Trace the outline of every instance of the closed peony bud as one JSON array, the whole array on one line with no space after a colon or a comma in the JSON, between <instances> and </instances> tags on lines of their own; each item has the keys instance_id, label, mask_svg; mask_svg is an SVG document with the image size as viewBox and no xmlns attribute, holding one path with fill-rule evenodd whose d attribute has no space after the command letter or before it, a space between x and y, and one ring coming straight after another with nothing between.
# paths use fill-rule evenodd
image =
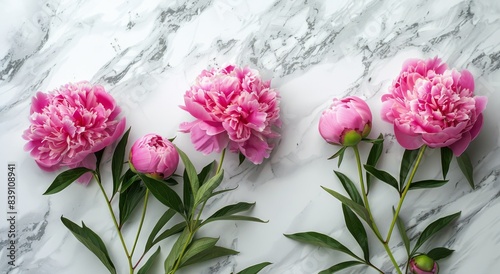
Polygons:
<instances>
[{"instance_id":1,"label":"closed peony bud","mask_svg":"<svg viewBox=\"0 0 500 274\"><path fill-rule=\"evenodd\" d=\"M357 144L365 137L367 137L371 130L372 119L372 115L369 107L365 101L358 97L350 96L339 100L340 99L335 98L332 105L322 113L319 123L319 131L322 137L328 142L336 145L353 146Z\"/></svg>"},{"instance_id":2,"label":"closed peony bud","mask_svg":"<svg viewBox=\"0 0 500 274\"><path fill-rule=\"evenodd\" d=\"M431 258L424 254L423 254L413 257L410 261L409 269L408 273L411 274L436 274L439 272L439 268L437 262L436 262Z\"/></svg>"},{"instance_id":3,"label":"closed peony bud","mask_svg":"<svg viewBox=\"0 0 500 274\"><path fill-rule=\"evenodd\" d=\"M168 177L174 173L177 168L179 161L179 155L173 144L169 140L165 139L158 135L154 134L147 134L134 143L130 151L129 162L131 169L135 172L143 173L158 179L163 179Z\"/></svg>"}]
</instances>

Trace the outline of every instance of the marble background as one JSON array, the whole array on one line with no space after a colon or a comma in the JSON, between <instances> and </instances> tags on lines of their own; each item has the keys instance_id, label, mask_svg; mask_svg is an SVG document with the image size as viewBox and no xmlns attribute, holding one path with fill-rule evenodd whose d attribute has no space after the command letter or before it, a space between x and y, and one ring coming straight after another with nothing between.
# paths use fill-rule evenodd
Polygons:
<instances>
[{"instance_id":1,"label":"marble background","mask_svg":"<svg viewBox=\"0 0 500 274\"><path fill-rule=\"evenodd\" d=\"M281 234L313 230L331 235L359 253L357 245L345 228L339 202L322 190L321 185L341 191L341 186L332 173L337 163L326 159L337 150L323 141L317 130L318 117L334 97L355 95L366 98L374 114L373 138L382 132L387 139L380 167L397 174L402 150L393 137L391 126L380 119L380 99L407 58L427 58L439 56L452 67L469 69L476 78L476 94L489 97L483 132L471 145L468 152L473 162L477 189L472 191L453 161L448 184L438 189L411 192L401 212L413 239L432 220L462 210L461 218L423 249L446 246L456 250L454 255L440 262L442 273L493 273L500 268L500 186L497 180L500 170L499 144L500 72L500 2L495 0L473 1L341 1L235 0L193 1L128 0L124 1L2 0L0 14L0 179L5 183L7 162L16 162L18 172L18 234L17 267L7 266L6 183L0 185L0 273L25 273L107 273L99 261L65 229L59 219L62 215L76 222L83 221L102 236L120 273L125 273L125 258L97 185L83 186L75 184L58 194L50 196L41 195L57 174L42 172L23 149L22 133L28 126L30 99L38 90L49 91L68 82L86 80L103 85L118 101L132 129L131 141L151 131L169 137L177 136L176 143L190 155L198 169L219 155L204 156L194 150L188 136L178 132L178 124L193 119L177 106L183 104L183 94L203 68L231 63L256 68L281 94L282 138L269 159L258 167L246 162L238 168L236 155L228 155L224 164L226 174L223 188L239 186L236 190L210 203L206 210L207 214L226 204L241 201L258 202L250 214L270 223L220 222L207 227L199 235L220 236L220 244L241 251L239 255L212 261L184 269L178 273L230 273L263 261L273 262L261 273L315 273L347 258L340 253L300 244L286 238ZM377 183L371 195L372 208L384 234L388 227L396 197L385 184ZM428 150L417 178L439 178L439 151ZM372 263L389 272L392 267L382 248L372 239ZM404 250L397 232L390 243L399 262L405 262ZM355 178L355 168L352 154L348 153L340 170ZM146 220L154 220L165 208L152 198ZM172 242L165 241L154 273L161 273L161 265ZM373 273L365 267L355 267L341 273ZM132 241L135 228L125 232L127 241ZM143 231L149 231L154 223L149 221ZM139 219L138 213L131 218L136 225ZM104 178L109 178L110 170L105 170Z\"/></svg>"}]
</instances>

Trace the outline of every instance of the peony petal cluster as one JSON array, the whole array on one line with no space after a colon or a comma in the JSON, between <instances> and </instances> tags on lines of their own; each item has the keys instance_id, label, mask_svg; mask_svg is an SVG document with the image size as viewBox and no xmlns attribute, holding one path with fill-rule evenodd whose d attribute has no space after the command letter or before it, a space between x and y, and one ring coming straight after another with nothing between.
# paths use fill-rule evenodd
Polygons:
<instances>
[{"instance_id":1,"label":"peony petal cluster","mask_svg":"<svg viewBox=\"0 0 500 274\"><path fill-rule=\"evenodd\" d=\"M424 145L434 148L441 147L449 147L453 152L455 156L461 155L472 141L479 133L483 123L483 117L482 113L487 103L487 98L483 96L474 96L474 79L470 72L466 70L458 71L454 69L448 69L446 64L442 62L438 57L426 60L414 59L407 60L404 64L400 74L389 89L389 93L382 96L382 119L393 124L396 138L401 145L407 149L416 149Z\"/></svg>"},{"instance_id":2,"label":"peony petal cluster","mask_svg":"<svg viewBox=\"0 0 500 274\"><path fill-rule=\"evenodd\" d=\"M107 93L101 85L93 85L88 82L84 81L76 83L69 83L49 93L38 92L32 99L32 103L30 111L30 127L23 133L23 138L29 142L24 147L35 160L39 167L47 171L53 171L63 167L86 167L92 169L96 168L96 158L94 153L101 150L120 137L125 128L125 118L119 119L120 109L111 95ZM91 174L88 173L79 178L78 182L87 183L91 180Z\"/></svg>"},{"instance_id":3,"label":"peony petal cluster","mask_svg":"<svg viewBox=\"0 0 500 274\"><path fill-rule=\"evenodd\" d=\"M147 134L136 141L131 148L129 156L129 163L133 171L143 173L158 179L162 179L167 178L173 174L177 168L179 161L179 155L174 145L167 139L155 134Z\"/></svg>"},{"instance_id":4,"label":"peony petal cluster","mask_svg":"<svg viewBox=\"0 0 500 274\"><path fill-rule=\"evenodd\" d=\"M263 159L268 158L274 146L274 140L280 136L276 129L281 127L279 100L279 93L270 87L270 81L262 81L257 71L247 67L241 68L231 65L221 69L204 70L197 78L194 85L185 93L184 98L185 105L180 107L191 114L196 120L189 122L185 122L180 125L180 132L191 133L191 140L197 150L205 154L213 152L220 152L226 148L233 152L239 152L256 165L262 163Z\"/></svg>"},{"instance_id":5,"label":"peony petal cluster","mask_svg":"<svg viewBox=\"0 0 500 274\"><path fill-rule=\"evenodd\" d=\"M353 146L357 144L370 133L372 124L372 115L369 107L365 101L358 97L354 96L351 96L341 99L334 98L332 103L328 109L324 110L320 118L318 129L321 135L328 143L345 146Z\"/></svg>"}]
</instances>

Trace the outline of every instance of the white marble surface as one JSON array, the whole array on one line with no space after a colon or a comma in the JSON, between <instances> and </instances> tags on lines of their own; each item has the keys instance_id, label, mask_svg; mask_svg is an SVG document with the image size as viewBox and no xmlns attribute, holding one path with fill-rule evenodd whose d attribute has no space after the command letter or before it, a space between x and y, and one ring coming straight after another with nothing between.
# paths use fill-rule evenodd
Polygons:
<instances>
[{"instance_id":1,"label":"white marble surface","mask_svg":"<svg viewBox=\"0 0 500 274\"><path fill-rule=\"evenodd\" d=\"M240 187L207 206L207 214L223 205L240 201L257 201L250 215L269 220L267 224L236 222L219 222L201 231L201 235L220 236L220 244L241 251L239 255L212 261L184 269L178 273L230 273L262 261L273 262L262 273L315 273L347 258L342 254L301 244L286 238L281 234L312 230L330 234L358 252L357 246L345 228L339 202L322 190L320 185L341 191L341 186L332 174L337 162L325 160L337 150L323 141L317 130L318 117L333 97L356 95L366 98L374 114L373 138L380 132L387 135L381 167L397 174L402 150L392 136L391 126L380 119L380 98L399 71L404 60L411 57L426 58L439 56L452 67L469 69L476 78L476 93L489 98L483 131L468 149L475 169L476 190L471 190L453 161L448 184L440 189L411 192L402 210L413 238L432 220L462 210L462 215L458 221L426 247L444 245L456 250L454 254L441 262L442 273L494 273L500 269L500 186L497 180L500 169L499 145L500 69L500 2L495 0L473 1L355 1L276 1L254 0L178 1L64 1L2 1L0 15L0 176L2 183L0 193L0 273L22 273L107 273L99 261L65 229L59 219L63 215L76 222L84 221L101 235L107 244L119 273L126 273L126 260L96 183L86 187L76 184L53 196L42 195L56 174L41 171L23 149L22 131L27 128L30 99L38 90L48 91L70 81L88 80L103 85L118 101L132 129L131 140L152 131L168 137L177 136L176 143L190 155L197 167L201 167L219 155L203 156L194 150L188 135L177 132L179 123L193 119L178 107L186 90L201 70L213 65L231 63L250 66L260 70L265 79L272 79L272 87L281 92L282 139L269 159L258 167L247 162L238 168L236 155L228 155L224 164L227 175L222 187ZM5 219L7 162L18 163L18 237L16 267L11 269L6 260L7 223ZM383 232L387 230L395 197L384 184L375 184L371 197L372 207ZM417 178L439 177L439 152L429 150ZM391 265L380 245L372 238L372 262L390 273ZM405 262L404 251L399 236L394 236L390 243L399 262ZM152 199L147 218L153 220L162 213L164 207ZM355 178L352 154L347 155L341 170ZM162 254L154 273L161 273L161 265L172 242L166 240L162 245ZM365 267L355 267L342 273L372 273ZM133 241L134 229L125 230L127 241ZM152 228L152 221L145 225L145 232ZM138 214L131 219L137 225ZM105 170L105 178L109 178L109 170Z\"/></svg>"}]
</instances>

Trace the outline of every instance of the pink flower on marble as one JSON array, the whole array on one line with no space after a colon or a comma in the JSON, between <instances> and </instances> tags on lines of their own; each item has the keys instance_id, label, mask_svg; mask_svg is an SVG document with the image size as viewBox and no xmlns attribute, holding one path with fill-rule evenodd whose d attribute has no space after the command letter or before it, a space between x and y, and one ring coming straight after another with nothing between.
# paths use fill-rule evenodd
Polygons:
<instances>
[{"instance_id":1,"label":"pink flower on marble","mask_svg":"<svg viewBox=\"0 0 500 274\"><path fill-rule=\"evenodd\" d=\"M334 98L332 104L328 109L324 110L320 118L319 124L318 128L321 136L329 143L337 145L349 146L353 146L357 144L370 133L372 124L372 115L369 107L365 101L358 97L354 96L350 96L342 99Z\"/></svg>"},{"instance_id":2,"label":"pink flower on marble","mask_svg":"<svg viewBox=\"0 0 500 274\"><path fill-rule=\"evenodd\" d=\"M400 74L389 89L389 93L382 96L382 118L386 121L394 124L395 135L399 143L406 149L416 149L425 144L432 148L441 147L449 147L453 152L455 156L461 155L472 141L479 133L483 123L483 117L482 113L487 103L487 98L483 96L474 96L474 79L470 72L466 70L458 71L454 69L447 69L446 64L436 57L428 60L410 59L405 62Z\"/></svg>"},{"instance_id":3,"label":"pink flower on marble","mask_svg":"<svg viewBox=\"0 0 500 274\"><path fill-rule=\"evenodd\" d=\"M221 69L204 70L197 78L194 85L185 93L184 98L185 106L180 107L192 115L196 120L191 122L185 122L180 125L180 132L191 133L191 140L197 150L205 154L213 152L221 152L225 147L234 152L240 152L253 163L260 164L264 158L268 158L274 146L274 140L280 136L276 130L281 126L279 102L279 93L270 87L270 81L261 81L258 71L247 68L239 68L232 65Z\"/></svg>"},{"instance_id":4,"label":"pink flower on marble","mask_svg":"<svg viewBox=\"0 0 500 274\"><path fill-rule=\"evenodd\" d=\"M119 119L120 108L116 104L114 99L99 85L91 85L87 81L75 83L69 83L49 93L38 92L32 99L29 119L31 124L28 129L24 131L23 138L29 142L24 146L35 160L39 167L47 171L53 171L63 167L86 167L92 169L96 168L96 158L94 153L101 150L120 137L125 127L125 118ZM91 174L87 173L79 178L78 182L87 183L91 180Z\"/></svg>"},{"instance_id":5,"label":"pink flower on marble","mask_svg":"<svg viewBox=\"0 0 500 274\"><path fill-rule=\"evenodd\" d=\"M167 139L155 134L147 134L136 141L132 147L129 156L129 163L133 171L147 174L158 179L162 179L167 178L175 172L179 162L179 155L174 145Z\"/></svg>"}]
</instances>

